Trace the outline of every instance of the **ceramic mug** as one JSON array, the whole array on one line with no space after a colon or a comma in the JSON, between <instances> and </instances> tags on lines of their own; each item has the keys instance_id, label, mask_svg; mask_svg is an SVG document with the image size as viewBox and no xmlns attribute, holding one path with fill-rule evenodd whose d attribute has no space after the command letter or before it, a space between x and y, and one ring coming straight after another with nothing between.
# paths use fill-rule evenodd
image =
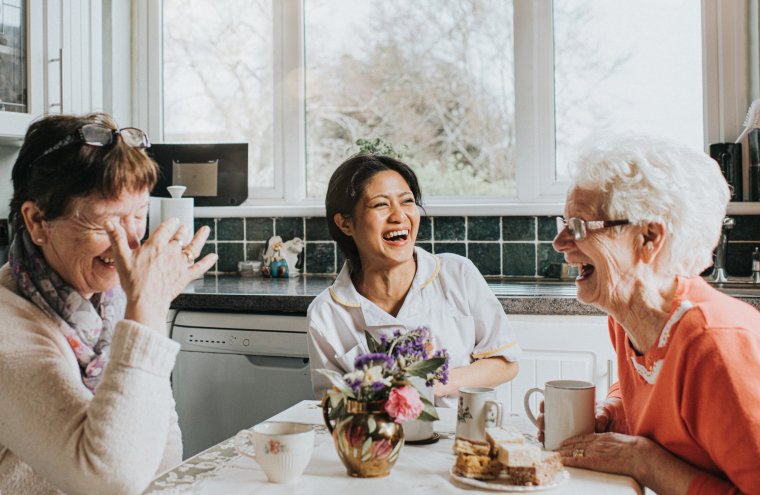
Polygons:
<instances>
[{"instance_id":1,"label":"ceramic mug","mask_svg":"<svg viewBox=\"0 0 760 495\"><path fill-rule=\"evenodd\" d=\"M495 389L486 387L461 387L459 391L459 395L457 415L456 437L471 441L485 441L485 429L489 427L498 426L502 424L502 412L503 408L501 402L497 401L497 394Z\"/></svg>"},{"instance_id":2,"label":"ceramic mug","mask_svg":"<svg viewBox=\"0 0 760 495\"><path fill-rule=\"evenodd\" d=\"M424 442L428 440L432 440L434 435L433 421L413 420L409 420L402 424L404 432L405 442ZM434 391L432 387L426 387L424 379L417 377L411 377L410 381L417 391L433 404L434 402Z\"/></svg>"},{"instance_id":3,"label":"ceramic mug","mask_svg":"<svg viewBox=\"0 0 760 495\"><path fill-rule=\"evenodd\" d=\"M259 464L270 482L279 483L289 483L297 480L301 475L310 461L314 446L315 438L315 432L311 425L296 423L287 423L265 422L255 426L250 430L242 430L237 436L247 439L253 444L255 452L248 451L237 441L237 450L242 454L252 458Z\"/></svg>"},{"instance_id":4,"label":"ceramic mug","mask_svg":"<svg viewBox=\"0 0 760 495\"><path fill-rule=\"evenodd\" d=\"M545 389L533 388L527 391L524 398L524 408L529 419L538 428L539 426L537 420L531 411L529 403L531 395L535 393L541 393L544 397L544 445L547 450L556 450L564 440L577 435L593 433L595 428L595 385L589 382L572 380L557 380L546 382Z\"/></svg>"}]
</instances>

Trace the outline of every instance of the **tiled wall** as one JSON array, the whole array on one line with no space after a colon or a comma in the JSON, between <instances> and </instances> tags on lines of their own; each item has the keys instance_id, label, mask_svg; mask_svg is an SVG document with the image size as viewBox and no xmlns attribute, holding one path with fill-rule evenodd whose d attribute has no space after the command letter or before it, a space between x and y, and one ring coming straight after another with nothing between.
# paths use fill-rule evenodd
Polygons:
<instances>
[{"instance_id":1,"label":"tiled wall","mask_svg":"<svg viewBox=\"0 0 760 495\"><path fill-rule=\"evenodd\" d=\"M564 258L553 250L551 242L556 232L554 217L515 216L503 217L430 217L422 218L417 241L418 245L433 253L453 252L470 258L486 277L513 276L542 276L551 272L551 264L561 263ZM330 236L324 218L283 217L279 218L248 218L196 219L196 229L202 225L210 226L212 231L203 254L214 251L220 256L215 270L219 273L237 272L237 261L259 259L268 239L274 234L286 241L296 236L305 240L304 274L336 274L344 260ZM736 216L736 226L731 234L727 260L728 274L736 276L748 276L751 270L751 253L760 243L760 216Z\"/></svg>"}]
</instances>

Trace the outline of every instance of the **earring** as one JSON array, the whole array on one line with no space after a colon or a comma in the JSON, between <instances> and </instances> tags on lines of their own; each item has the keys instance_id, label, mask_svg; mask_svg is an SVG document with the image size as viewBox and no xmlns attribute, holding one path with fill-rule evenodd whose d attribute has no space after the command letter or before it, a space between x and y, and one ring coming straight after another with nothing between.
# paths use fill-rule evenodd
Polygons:
<instances>
[{"instance_id":1,"label":"earring","mask_svg":"<svg viewBox=\"0 0 760 495\"><path fill-rule=\"evenodd\" d=\"M648 243L647 245L647 249L650 251L652 251L654 247L651 243Z\"/></svg>"},{"instance_id":2,"label":"earring","mask_svg":"<svg viewBox=\"0 0 760 495\"><path fill-rule=\"evenodd\" d=\"M36 244L40 245L44 243L44 239L42 238L38 238L34 241L36 241Z\"/></svg>"}]
</instances>

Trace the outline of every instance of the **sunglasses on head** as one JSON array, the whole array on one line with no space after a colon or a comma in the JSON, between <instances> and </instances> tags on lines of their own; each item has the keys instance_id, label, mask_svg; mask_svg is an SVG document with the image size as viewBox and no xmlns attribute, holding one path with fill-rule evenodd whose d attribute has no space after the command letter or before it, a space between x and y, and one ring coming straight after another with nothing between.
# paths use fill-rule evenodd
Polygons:
<instances>
[{"instance_id":1,"label":"sunglasses on head","mask_svg":"<svg viewBox=\"0 0 760 495\"><path fill-rule=\"evenodd\" d=\"M120 136L123 142L128 146L141 149L150 147L150 142L145 132L137 128L131 127L116 129L112 129L100 124L85 124L39 155L32 163L64 147L74 143L81 143L93 146L102 147L110 145Z\"/></svg>"}]
</instances>

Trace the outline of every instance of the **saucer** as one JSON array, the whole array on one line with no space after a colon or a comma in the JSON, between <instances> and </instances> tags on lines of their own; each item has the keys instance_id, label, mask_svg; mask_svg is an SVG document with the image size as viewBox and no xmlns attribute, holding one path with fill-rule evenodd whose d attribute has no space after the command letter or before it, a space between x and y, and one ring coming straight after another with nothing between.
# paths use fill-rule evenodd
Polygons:
<instances>
[{"instance_id":1,"label":"saucer","mask_svg":"<svg viewBox=\"0 0 760 495\"><path fill-rule=\"evenodd\" d=\"M405 444L410 445L426 445L435 443L439 441L440 437L438 433L434 432L432 436L428 438L424 439L416 440L409 440L405 441Z\"/></svg>"}]
</instances>

